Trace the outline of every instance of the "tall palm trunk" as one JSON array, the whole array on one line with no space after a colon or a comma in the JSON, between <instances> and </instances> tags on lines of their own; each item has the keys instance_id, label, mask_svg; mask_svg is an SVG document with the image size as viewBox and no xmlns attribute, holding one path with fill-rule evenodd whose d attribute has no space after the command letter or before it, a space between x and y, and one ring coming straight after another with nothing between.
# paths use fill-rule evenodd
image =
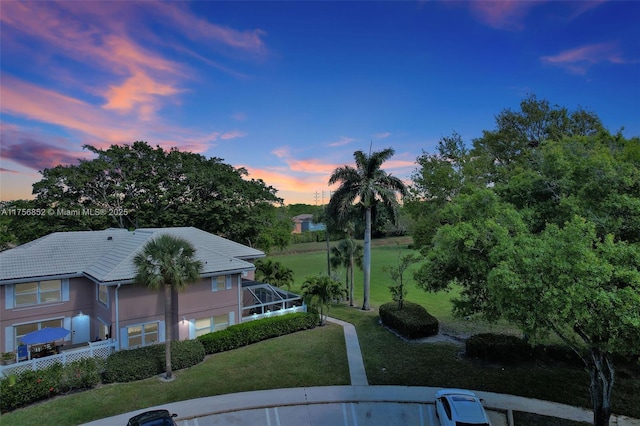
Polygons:
<instances>
[{"instance_id":1,"label":"tall palm trunk","mask_svg":"<svg viewBox=\"0 0 640 426\"><path fill-rule=\"evenodd\" d=\"M165 363L166 373L165 377L167 380L172 378L171 355L171 342L173 339L173 324L172 287L168 284L164 284L165 318Z\"/></svg>"},{"instance_id":2,"label":"tall palm trunk","mask_svg":"<svg viewBox=\"0 0 640 426\"><path fill-rule=\"evenodd\" d=\"M354 255L355 243L353 243L350 253L350 258L349 262L350 264L349 268L350 278L348 285L350 287L348 288L349 292L349 300L350 306L353 306L354 294Z\"/></svg>"},{"instance_id":3,"label":"tall palm trunk","mask_svg":"<svg viewBox=\"0 0 640 426\"><path fill-rule=\"evenodd\" d=\"M366 208L365 215L365 223L364 246L363 262L364 276L364 290L362 310L370 310L370 304L369 300L370 296L370 281L371 259L371 227L372 217L371 208L370 206Z\"/></svg>"}]
</instances>

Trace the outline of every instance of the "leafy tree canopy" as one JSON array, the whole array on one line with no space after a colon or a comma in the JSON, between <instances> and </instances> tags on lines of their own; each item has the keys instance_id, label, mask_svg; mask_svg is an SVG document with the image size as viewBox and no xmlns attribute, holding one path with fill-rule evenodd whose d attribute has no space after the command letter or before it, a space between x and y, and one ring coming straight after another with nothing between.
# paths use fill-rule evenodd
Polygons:
<instances>
[{"instance_id":1,"label":"leafy tree canopy","mask_svg":"<svg viewBox=\"0 0 640 426\"><path fill-rule=\"evenodd\" d=\"M434 209L423 222L422 252L426 260L415 276L422 288L435 292L458 284L462 290L459 298L454 301L454 312L460 315L478 314L490 320L502 318L512 321L533 336L554 332L581 356L591 376L590 390L594 412L594 424L608 424L614 380L614 355L637 354L640 348L640 138L626 139L620 134L612 135L604 129L595 115L582 111L571 113L562 108L550 108L547 102L530 97L522 103L522 112L505 111L497 117L498 129L474 141L474 149L459 162L450 160L434 167L429 163L416 173L419 194L439 194L423 188L449 189L444 203L441 196L415 198L414 212L421 206ZM434 182L419 181L426 176L433 176ZM431 173L440 169L459 173Z\"/></svg>"},{"instance_id":2,"label":"leafy tree canopy","mask_svg":"<svg viewBox=\"0 0 640 426\"><path fill-rule=\"evenodd\" d=\"M78 165L59 166L41 171L43 178L33 186L35 205L46 208L77 210L81 208L104 211L108 215L84 216L70 220L65 218L66 230L99 229L109 226L131 228L150 227L193 226L242 243L268 250L272 245L281 246L288 244L289 222L287 218L276 213L276 205L283 201L276 195L277 190L259 179L249 179L247 171L224 163L220 158L207 158L199 154L179 151L175 148L167 150L138 141L130 145L114 145L104 150L88 145L84 147L98 156L91 160L81 160Z\"/></svg>"}]
</instances>

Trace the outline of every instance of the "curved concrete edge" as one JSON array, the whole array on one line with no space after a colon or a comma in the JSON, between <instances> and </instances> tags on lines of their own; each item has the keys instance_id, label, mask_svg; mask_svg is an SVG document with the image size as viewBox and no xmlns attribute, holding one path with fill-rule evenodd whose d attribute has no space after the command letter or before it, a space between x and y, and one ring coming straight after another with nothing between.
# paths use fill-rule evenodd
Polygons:
<instances>
[{"instance_id":1,"label":"curved concrete edge","mask_svg":"<svg viewBox=\"0 0 640 426\"><path fill-rule=\"evenodd\" d=\"M393 402L416 403L434 403L435 393L442 388L431 387L399 386L327 386L325 387L304 387L245 392L193 399L165 404L90 422L85 426L110 426L116 424L125 424L130 417L145 411L153 409L164 408L178 415L177 420L185 420L228 412L283 406L331 403L346 402ZM593 418L592 412L586 409L562 404L517 396L478 391L474 391L480 398L485 400L485 406L490 410L504 411L511 410L547 415L565 419L591 422ZM640 420L621 416L612 416L612 425L640 426Z\"/></svg>"}]
</instances>

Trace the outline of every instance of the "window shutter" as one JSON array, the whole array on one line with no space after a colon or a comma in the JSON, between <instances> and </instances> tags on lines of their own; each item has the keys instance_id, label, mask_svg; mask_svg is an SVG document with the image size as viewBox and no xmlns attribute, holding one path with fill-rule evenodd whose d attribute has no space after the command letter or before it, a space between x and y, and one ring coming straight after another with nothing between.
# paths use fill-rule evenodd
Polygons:
<instances>
[{"instance_id":1,"label":"window shutter","mask_svg":"<svg viewBox=\"0 0 640 426\"><path fill-rule=\"evenodd\" d=\"M188 339L195 339L196 337L196 332L195 321L188 321Z\"/></svg>"},{"instance_id":2,"label":"window shutter","mask_svg":"<svg viewBox=\"0 0 640 426\"><path fill-rule=\"evenodd\" d=\"M229 325L234 325L235 323L235 312L231 311L228 316Z\"/></svg>"},{"instance_id":3,"label":"window shutter","mask_svg":"<svg viewBox=\"0 0 640 426\"><path fill-rule=\"evenodd\" d=\"M128 349L128 331L127 327L124 327L120 329L119 344L120 349Z\"/></svg>"},{"instance_id":4,"label":"window shutter","mask_svg":"<svg viewBox=\"0 0 640 426\"><path fill-rule=\"evenodd\" d=\"M67 330L71 330L72 328L72 321L70 317L65 317L63 320L63 327L67 329ZM66 341L71 341L73 332L72 332L63 339Z\"/></svg>"},{"instance_id":5,"label":"window shutter","mask_svg":"<svg viewBox=\"0 0 640 426\"><path fill-rule=\"evenodd\" d=\"M62 294L62 301L69 301L69 279L63 279L61 280Z\"/></svg>"},{"instance_id":6,"label":"window shutter","mask_svg":"<svg viewBox=\"0 0 640 426\"><path fill-rule=\"evenodd\" d=\"M14 346L14 339L15 341L14 332L14 327L12 326L9 326L5 327L5 350L2 352L11 352L15 349Z\"/></svg>"},{"instance_id":7,"label":"window shutter","mask_svg":"<svg viewBox=\"0 0 640 426\"><path fill-rule=\"evenodd\" d=\"M14 285L12 284L10 285L5 285L5 309L12 309L14 306Z\"/></svg>"},{"instance_id":8,"label":"window shutter","mask_svg":"<svg viewBox=\"0 0 640 426\"><path fill-rule=\"evenodd\" d=\"M217 290L217 277L213 276L215 277L211 277L211 290L212 292L216 292Z\"/></svg>"},{"instance_id":9,"label":"window shutter","mask_svg":"<svg viewBox=\"0 0 640 426\"><path fill-rule=\"evenodd\" d=\"M163 342L165 342L165 322L163 321L159 321L158 324L158 343Z\"/></svg>"},{"instance_id":10,"label":"window shutter","mask_svg":"<svg viewBox=\"0 0 640 426\"><path fill-rule=\"evenodd\" d=\"M227 290L232 288L232 279L231 275L227 275L225 278L226 282L226 288Z\"/></svg>"}]
</instances>

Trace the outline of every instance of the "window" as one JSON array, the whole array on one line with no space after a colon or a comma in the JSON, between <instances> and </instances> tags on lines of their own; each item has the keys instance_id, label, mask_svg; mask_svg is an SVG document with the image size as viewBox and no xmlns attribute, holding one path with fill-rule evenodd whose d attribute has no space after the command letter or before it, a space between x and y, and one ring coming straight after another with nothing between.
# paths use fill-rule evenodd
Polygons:
<instances>
[{"instance_id":1,"label":"window","mask_svg":"<svg viewBox=\"0 0 640 426\"><path fill-rule=\"evenodd\" d=\"M131 326L127 328L128 334L128 348L132 348L150 345L158 342L159 339L158 334L158 322L153 322L136 326Z\"/></svg>"},{"instance_id":2,"label":"window","mask_svg":"<svg viewBox=\"0 0 640 426\"><path fill-rule=\"evenodd\" d=\"M195 320L195 331L196 337L215 331L223 330L229 326L229 316L230 315L226 314L200 319Z\"/></svg>"},{"instance_id":3,"label":"window","mask_svg":"<svg viewBox=\"0 0 640 426\"><path fill-rule=\"evenodd\" d=\"M228 276L222 276L212 277L212 291L214 292L227 289L232 289L232 284L231 277L230 275Z\"/></svg>"},{"instance_id":4,"label":"window","mask_svg":"<svg viewBox=\"0 0 640 426\"><path fill-rule=\"evenodd\" d=\"M25 283L15 285L14 296L14 306L24 306L49 303L52 302L58 302L62 300L62 284L61 280L48 280L50 281L45 281Z\"/></svg>"},{"instance_id":5,"label":"window","mask_svg":"<svg viewBox=\"0 0 640 426\"><path fill-rule=\"evenodd\" d=\"M229 324L229 318L228 314L223 314L225 315L221 315L213 317L214 329L214 331L217 331L225 329Z\"/></svg>"},{"instance_id":6,"label":"window","mask_svg":"<svg viewBox=\"0 0 640 426\"><path fill-rule=\"evenodd\" d=\"M63 327L63 319L59 318L61 319L56 319L26 324L18 325L14 327L15 345L16 348L20 342L22 337L27 334L47 327Z\"/></svg>"},{"instance_id":7,"label":"window","mask_svg":"<svg viewBox=\"0 0 640 426\"><path fill-rule=\"evenodd\" d=\"M108 307L109 305L109 294L108 287L103 285L97 285L97 297L98 301Z\"/></svg>"}]
</instances>

